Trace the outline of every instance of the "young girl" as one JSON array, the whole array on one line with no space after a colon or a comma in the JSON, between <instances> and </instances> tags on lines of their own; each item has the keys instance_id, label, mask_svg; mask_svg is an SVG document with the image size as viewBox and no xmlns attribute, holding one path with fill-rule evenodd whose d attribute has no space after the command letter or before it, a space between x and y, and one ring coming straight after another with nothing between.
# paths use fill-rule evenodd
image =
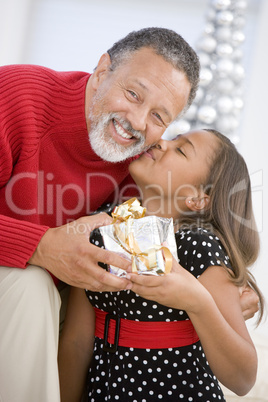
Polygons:
<instances>
[{"instance_id":1,"label":"young girl","mask_svg":"<svg viewBox=\"0 0 268 402\"><path fill-rule=\"evenodd\" d=\"M257 370L256 352L246 327L239 302L239 287L249 282L259 294L262 315L263 299L248 268L256 259L260 247L252 210L250 182L245 163L230 141L218 132L211 130L199 130L182 135L171 141L162 141L131 164L130 172L141 191L142 204L146 209L147 214L173 218L178 229L175 235L178 249L179 265L174 259L171 273L162 276L128 275L132 282L131 289L119 292L94 292L72 289L60 345L59 360L62 402L79 402L86 382L86 401L177 401L225 401L218 380L238 395L245 395L254 384ZM101 237L97 233L91 238L95 245L103 246Z\"/></svg>"}]
</instances>

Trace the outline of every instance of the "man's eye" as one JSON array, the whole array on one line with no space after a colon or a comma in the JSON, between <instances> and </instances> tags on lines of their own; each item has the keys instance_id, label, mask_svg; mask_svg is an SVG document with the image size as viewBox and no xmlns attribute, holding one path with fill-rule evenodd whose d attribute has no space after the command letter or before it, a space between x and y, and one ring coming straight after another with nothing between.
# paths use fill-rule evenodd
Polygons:
<instances>
[{"instance_id":1,"label":"man's eye","mask_svg":"<svg viewBox=\"0 0 268 402\"><path fill-rule=\"evenodd\" d=\"M130 90L128 90L128 93L133 97L136 99L138 99L138 97L136 93Z\"/></svg>"},{"instance_id":2,"label":"man's eye","mask_svg":"<svg viewBox=\"0 0 268 402\"><path fill-rule=\"evenodd\" d=\"M154 113L154 114L158 120L160 120L163 124L163 121L161 117L158 113Z\"/></svg>"}]
</instances>

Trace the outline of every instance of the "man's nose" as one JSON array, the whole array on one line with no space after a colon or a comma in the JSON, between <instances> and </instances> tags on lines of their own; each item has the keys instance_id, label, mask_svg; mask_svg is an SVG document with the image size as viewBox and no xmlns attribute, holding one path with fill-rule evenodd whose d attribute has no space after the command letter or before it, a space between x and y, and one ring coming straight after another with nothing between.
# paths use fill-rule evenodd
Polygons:
<instances>
[{"instance_id":1,"label":"man's nose","mask_svg":"<svg viewBox=\"0 0 268 402\"><path fill-rule=\"evenodd\" d=\"M148 114L145 108L140 107L136 106L137 107L133 107L127 114L126 117L134 130L144 133L146 132L147 124Z\"/></svg>"}]
</instances>

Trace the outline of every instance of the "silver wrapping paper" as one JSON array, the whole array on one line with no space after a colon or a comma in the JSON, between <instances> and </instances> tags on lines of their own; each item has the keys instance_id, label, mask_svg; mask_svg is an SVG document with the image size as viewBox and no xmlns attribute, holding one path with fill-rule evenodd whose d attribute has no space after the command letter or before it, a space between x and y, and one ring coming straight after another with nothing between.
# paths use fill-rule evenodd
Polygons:
<instances>
[{"instance_id":1,"label":"silver wrapping paper","mask_svg":"<svg viewBox=\"0 0 268 402\"><path fill-rule=\"evenodd\" d=\"M144 252L157 246L161 246L164 241L166 246L177 261L177 249L174 232L173 220L171 219L153 216L149 216L138 219L129 219L119 224L115 224L104 226L99 228L104 241L104 245L106 249L117 253L130 261L134 258L136 267L138 274L160 275L165 272L165 262L162 250L156 251L156 266L150 269L144 263L144 259L130 252L126 241L122 241L122 237L119 239L115 231L115 225L118 225L121 234L124 234L123 238L126 240L128 234L132 232L135 240L141 252ZM109 271L118 276L125 277L127 273L123 270L111 265L109 267Z\"/></svg>"}]
</instances>

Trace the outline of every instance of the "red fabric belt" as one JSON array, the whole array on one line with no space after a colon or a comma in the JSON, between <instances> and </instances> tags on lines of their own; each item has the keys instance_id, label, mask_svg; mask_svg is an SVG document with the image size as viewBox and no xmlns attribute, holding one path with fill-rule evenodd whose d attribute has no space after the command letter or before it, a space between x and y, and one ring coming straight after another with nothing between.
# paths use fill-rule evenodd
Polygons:
<instances>
[{"instance_id":1,"label":"red fabric belt","mask_svg":"<svg viewBox=\"0 0 268 402\"><path fill-rule=\"evenodd\" d=\"M185 346L193 344L197 342L199 338L190 320L170 322L147 322L122 319L115 315L109 314L97 308L94 308L96 314L95 335L97 337L104 340L104 350L112 352L116 352L117 346L129 347L147 349L159 349Z\"/></svg>"}]
</instances>

